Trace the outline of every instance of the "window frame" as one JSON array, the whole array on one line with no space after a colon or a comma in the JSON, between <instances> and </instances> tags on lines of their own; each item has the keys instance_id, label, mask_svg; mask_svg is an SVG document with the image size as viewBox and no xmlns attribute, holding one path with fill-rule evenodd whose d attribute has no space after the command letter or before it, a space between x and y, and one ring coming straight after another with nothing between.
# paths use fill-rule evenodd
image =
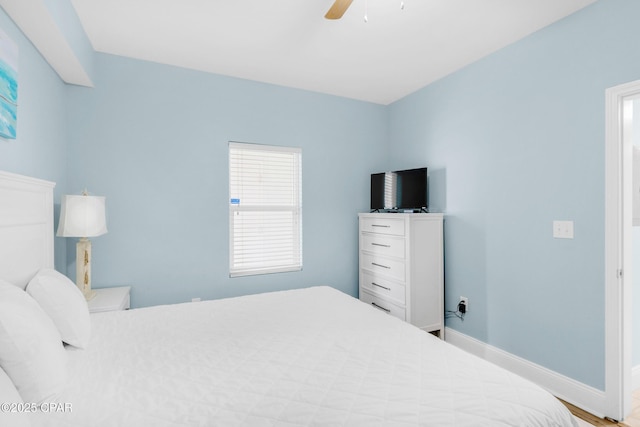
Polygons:
<instances>
[{"instance_id":1,"label":"window frame","mask_svg":"<svg viewBox=\"0 0 640 427\"><path fill-rule=\"evenodd\" d=\"M229 200L229 277L238 277L287 272L302 271L303 262L302 241L302 152L301 148L230 141L228 151L229 159ZM292 204L268 204L263 200L257 204L242 203L242 194L234 194L234 191L244 191L240 188L234 189L234 182L243 178L238 172L235 165L234 155L238 155L243 150L246 154L255 155L260 152L271 153L285 153L292 156L290 193ZM291 238L288 242L291 246L291 255L290 262L269 264L263 256L261 261L263 265L258 267L249 265L242 266L238 261L237 256L240 252L235 247L237 229L235 223L236 216L244 213L257 214L263 221L268 218L259 214L278 213L287 213L291 211L291 223L286 225L290 226ZM269 166L269 156L265 156L261 165L262 168ZM269 238L262 235L259 240L269 240ZM259 248L253 247L256 252ZM258 256L256 260L262 258ZM251 221L251 217L247 221Z\"/></svg>"}]
</instances>

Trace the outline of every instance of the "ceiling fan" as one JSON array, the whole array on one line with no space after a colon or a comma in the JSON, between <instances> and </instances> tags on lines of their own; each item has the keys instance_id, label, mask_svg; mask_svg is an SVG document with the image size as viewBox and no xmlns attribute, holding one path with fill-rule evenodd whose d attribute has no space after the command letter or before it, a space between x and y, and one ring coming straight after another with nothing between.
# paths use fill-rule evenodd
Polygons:
<instances>
[{"instance_id":1,"label":"ceiling fan","mask_svg":"<svg viewBox=\"0 0 640 427\"><path fill-rule=\"evenodd\" d=\"M336 20L342 18L342 17L351 4L353 0L335 0L331 7L325 15L325 19ZM404 10L404 0L400 0L400 9ZM366 2L365 4L365 14L364 19L367 23Z\"/></svg>"},{"instance_id":2,"label":"ceiling fan","mask_svg":"<svg viewBox=\"0 0 640 427\"><path fill-rule=\"evenodd\" d=\"M326 19L330 19L334 20L336 19L340 19L349 7L353 0L336 0L328 11L325 16Z\"/></svg>"}]
</instances>

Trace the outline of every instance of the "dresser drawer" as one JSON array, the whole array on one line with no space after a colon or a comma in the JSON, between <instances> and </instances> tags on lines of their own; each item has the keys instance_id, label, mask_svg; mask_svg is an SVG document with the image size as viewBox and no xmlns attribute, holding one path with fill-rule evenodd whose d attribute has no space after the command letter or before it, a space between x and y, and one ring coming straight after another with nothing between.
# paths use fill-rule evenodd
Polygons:
<instances>
[{"instance_id":1,"label":"dresser drawer","mask_svg":"<svg viewBox=\"0 0 640 427\"><path fill-rule=\"evenodd\" d=\"M360 256L360 267L373 272L404 282L405 278L405 265L404 260L398 260L394 259L370 254L361 251Z\"/></svg>"},{"instance_id":2,"label":"dresser drawer","mask_svg":"<svg viewBox=\"0 0 640 427\"><path fill-rule=\"evenodd\" d=\"M377 254L401 258L404 258L405 254L405 242L404 238L378 234L374 234L362 233L360 249Z\"/></svg>"},{"instance_id":3,"label":"dresser drawer","mask_svg":"<svg viewBox=\"0 0 640 427\"><path fill-rule=\"evenodd\" d=\"M361 290L360 295L360 300L364 302L373 306L379 310L405 321L405 309L394 304L388 301L371 294L365 291Z\"/></svg>"},{"instance_id":4,"label":"dresser drawer","mask_svg":"<svg viewBox=\"0 0 640 427\"><path fill-rule=\"evenodd\" d=\"M364 217L359 220L361 221L360 226L361 231L401 236L405 236L405 223L403 218L384 218Z\"/></svg>"},{"instance_id":5,"label":"dresser drawer","mask_svg":"<svg viewBox=\"0 0 640 427\"><path fill-rule=\"evenodd\" d=\"M361 269L360 276L360 287L374 294L380 295L392 300L400 305L404 306L406 301L405 290L405 286L394 282L370 272Z\"/></svg>"}]
</instances>

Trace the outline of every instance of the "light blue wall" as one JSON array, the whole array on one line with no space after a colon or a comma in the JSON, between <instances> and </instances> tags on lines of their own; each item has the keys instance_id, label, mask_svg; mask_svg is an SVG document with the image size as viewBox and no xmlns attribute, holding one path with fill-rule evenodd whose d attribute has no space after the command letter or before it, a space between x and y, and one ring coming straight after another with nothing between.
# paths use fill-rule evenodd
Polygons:
<instances>
[{"instance_id":1,"label":"light blue wall","mask_svg":"<svg viewBox=\"0 0 640 427\"><path fill-rule=\"evenodd\" d=\"M95 287L132 284L132 303L135 307L187 301L194 297L207 299L323 284L330 285L357 296L357 213L368 209L369 173L382 167L388 134L386 110L383 106L103 54L96 54L94 89L69 87L70 115L69 182L73 183L72 191L78 193L85 187L93 194L106 196L109 234L93 239L92 273ZM228 272L228 140L302 147L303 165L303 234L304 267L302 272L229 279ZM75 270L74 249L69 247L67 273L73 277Z\"/></svg>"},{"instance_id":2,"label":"light blue wall","mask_svg":"<svg viewBox=\"0 0 640 427\"><path fill-rule=\"evenodd\" d=\"M57 182L54 192L56 203L56 220L58 215L60 195L66 192L66 173L67 143L65 121L65 86L54 71L49 66L4 11L0 8L0 28L17 44L19 51L17 134L16 139L8 140L0 137L0 170ZM66 241L62 238L55 238L55 261L57 269L64 271L66 260Z\"/></svg>"},{"instance_id":3,"label":"light blue wall","mask_svg":"<svg viewBox=\"0 0 640 427\"><path fill-rule=\"evenodd\" d=\"M604 98L606 88L640 78L640 61L635 43L640 37L640 2L633 0L601 1L403 99L390 107L390 146L391 168L426 163L435 176L430 185L432 206L446 213L446 308L453 309L460 295L468 296L471 307L463 322L451 318L446 325L480 340L599 389L604 389ZM576 237L572 240L552 239L552 220L574 220Z\"/></svg>"}]
</instances>

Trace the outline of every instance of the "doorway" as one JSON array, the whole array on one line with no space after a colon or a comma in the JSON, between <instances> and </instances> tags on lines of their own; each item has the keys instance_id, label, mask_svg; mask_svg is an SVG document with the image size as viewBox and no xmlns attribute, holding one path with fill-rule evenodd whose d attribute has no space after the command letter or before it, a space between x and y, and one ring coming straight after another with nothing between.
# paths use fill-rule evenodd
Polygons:
<instances>
[{"instance_id":1,"label":"doorway","mask_svg":"<svg viewBox=\"0 0 640 427\"><path fill-rule=\"evenodd\" d=\"M621 421L631 410L632 376L632 304L633 264L632 191L633 173L633 148L632 133L634 100L640 99L640 80L611 88L606 91L605 190L605 394L605 416Z\"/></svg>"}]
</instances>

